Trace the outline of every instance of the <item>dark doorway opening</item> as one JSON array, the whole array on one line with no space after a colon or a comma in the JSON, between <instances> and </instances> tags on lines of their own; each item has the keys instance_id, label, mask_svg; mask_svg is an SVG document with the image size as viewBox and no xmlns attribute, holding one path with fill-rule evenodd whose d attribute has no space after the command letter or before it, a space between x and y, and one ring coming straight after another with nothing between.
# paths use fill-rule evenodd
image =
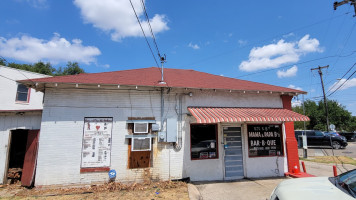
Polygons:
<instances>
[{"instance_id":1,"label":"dark doorway opening","mask_svg":"<svg viewBox=\"0 0 356 200\"><path fill-rule=\"evenodd\" d=\"M13 184L18 182L21 180L24 162L25 155L26 153L26 149L28 134L28 130L19 129L17 130L12 130L11 132L11 136L9 156L8 168L7 177L7 181L9 184Z\"/></svg>"}]
</instances>

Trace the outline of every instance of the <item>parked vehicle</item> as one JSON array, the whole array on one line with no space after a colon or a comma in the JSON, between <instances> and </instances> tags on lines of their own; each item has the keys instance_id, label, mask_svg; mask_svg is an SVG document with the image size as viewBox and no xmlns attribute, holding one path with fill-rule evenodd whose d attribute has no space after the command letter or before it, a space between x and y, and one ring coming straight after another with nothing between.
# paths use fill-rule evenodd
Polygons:
<instances>
[{"instance_id":1,"label":"parked vehicle","mask_svg":"<svg viewBox=\"0 0 356 200\"><path fill-rule=\"evenodd\" d=\"M307 139L307 145L310 146L330 146L335 149L345 148L348 144L346 138L342 136L334 134L326 134L321 131L317 130L296 130L295 133L295 135L297 139L304 133L306 135Z\"/></svg>"},{"instance_id":2,"label":"parked vehicle","mask_svg":"<svg viewBox=\"0 0 356 200\"><path fill-rule=\"evenodd\" d=\"M356 133L350 132L339 132L339 134L345 137L346 137L347 141L353 142L356 141Z\"/></svg>"},{"instance_id":3,"label":"parked vehicle","mask_svg":"<svg viewBox=\"0 0 356 200\"><path fill-rule=\"evenodd\" d=\"M337 132L336 131L333 131L329 132L324 132L324 134L328 135L341 137L342 139L347 141L346 137L345 137L341 135Z\"/></svg>"},{"instance_id":4,"label":"parked vehicle","mask_svg":"<svg viewBox=\"0 0 356 200\"><path fill-rule=\"evenodd\" d=\"M355 200L356 196L356 170L352 170L344 173L336 177L316 177L304 178L290 179L282 182L275 188L270 197L270 200L312 200L320 199L325 200Z\"/></svg>"}]
</instances>

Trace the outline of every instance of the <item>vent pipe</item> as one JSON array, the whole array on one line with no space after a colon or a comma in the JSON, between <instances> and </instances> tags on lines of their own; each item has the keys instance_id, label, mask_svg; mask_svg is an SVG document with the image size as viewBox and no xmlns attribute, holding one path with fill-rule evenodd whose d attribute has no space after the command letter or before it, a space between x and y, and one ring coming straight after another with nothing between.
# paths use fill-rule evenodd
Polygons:
<instances>
[{"instance_id":1,"label":"vent pipe","mask_svg":"<svg viewBox=\"0 0 356 200\"><path fill-rule=\"evenodd\" d=\"M166 82L164 80L164 64L166 61L166 55L165 55L161 57L160 56L161 66L161 81L158 83L162 84L166 84Z\"/></svg>"}]
</instances>

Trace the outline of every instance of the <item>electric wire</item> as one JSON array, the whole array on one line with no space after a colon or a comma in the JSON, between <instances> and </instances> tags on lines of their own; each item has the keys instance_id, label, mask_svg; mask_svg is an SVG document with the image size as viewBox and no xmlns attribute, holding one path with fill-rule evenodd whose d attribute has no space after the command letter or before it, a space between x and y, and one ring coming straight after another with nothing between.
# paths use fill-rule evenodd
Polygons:
<instances>
[{"instance_id":1,"label":"electric wire","mask_svg":"<svg viewBox=\"0 0 356 200\"><path fill-rule=\"evenodd\" d=\"M332 95L336 92L348 81L349 81L349 79L356 73L356 69L341 85L331 93L326 97L328 97Z\"/></svg>"},{"instance_id":2,"label":"electric wire","mask_svg":"<svg viewBox=\"0 0 356 200\"><path fill-rule=\"evenodd\" d=\"M144 11L145 16L148 23L152 38L153 38L153 41L155 45L159 58L161 58L160 52L155 38L150 22L146 9L146 7L144 1L145 0L141 0L141 4Z\"/></svg>"},{"instance_id":3,"label":"electric wire","mask_svg":"<svg viewBox=\"0 0 356 200\"><path fill-rule=\"evenodd\" d=\"M140 27L145 39L148 46L154 59L156 63L157 67L159 67L159 65L155 56L154 55L153 51L150 44L149 44L148 40L144 31L141 23L139 19L135 9L131 0L129 0L135 15L138 22L140 26Z\"/></svg>"},{"instance_id":4,"label":"electric wire","mask_svg":"<svg viewBox=\"0 0 356 200\"><path fill-rule=\"evenodd\" d=\"M339 81L338 79L338 82L331 87L327 92L327 94L339 83L341 79L343 79L353 68L356 64L355 62L349 69L341 78Z\"/></svg>"},{"instance_id":5,"label":"electric wire","mask_svg":"<svg viewBox=\"0 0 356 200\"><path fill-rule=\"evenodd\" d=\"M32 79L28 78L24 73L23 74L21 70L16 68L10 67L8 67L16 70L19 72L21 73L19 74L22 74L26 79L30 81L35 85L35 83L36 82L32 81ZM0 56L1 60L2 59L7 63L9 63L4 57Z\"/></svg>"},{"instance_id":6,"label":"electric wire","mask_svg":"<svg viewBox=\"0 0 356 200\"><path fill-rule=\"evenodd\" d=\"M292 64L277 68L274 68L260 71L247 74L239 76L233 77L234 78L239 78L253 75L267 72L277 70L282 69L293 66L294 65L299 65L312 62L329 58L340 57L347 57L353 55L355 52L356 54L356 50L353 50L351 53L345 56L337 55L326 56L309 60Z\"/></svg>"},{"instance_id":7,"label":"electric wire","mask_svg":"<svg viewBox=\"0 0 356 200\"><path fill-rule=\"evenodd\" d=\"M289 31L272 36L256 42L254 42L248 45L243 47L237 48L223 52L219 54L214 55L209 57L206 57L196 61L194 61L190 63L182 65L183 66L189 66L208 60L226 55L234 52L241 49L247 48L254 45L260 44L260 43L268 41L277 37L283 36L297 31L301 30L317 25L331 20L342 16L350 14L352 12L348 12L335 16L321 20L314 23L299 27L300 28L293 29Z\"/></svg>"},{"instance_id":8,"label":"electric wire","mask_svg":"<svg viewBox=\"0 0 356 200\"><path fill-rule=\"evenodd\" d=\"M0 73L0 76L9 80L16 82L16 80L10 78L2 75Z\"/></svg>"},{"instance_id":9,"label":"electric wire","mask_svg":"<svg viewBox=\"0 0 356 200\"><path fill-rule=\"evenodd\" d=\"M346 39L340 51L340 54L342 54L344 50L345 46L346 48L347 43L349 40L352 34L356 24L356 22L355 22L352 27L349 34ZM334 67L336 64L339 60L339 58L337 58L333 65Z\"/></svg>"}]
</instances>

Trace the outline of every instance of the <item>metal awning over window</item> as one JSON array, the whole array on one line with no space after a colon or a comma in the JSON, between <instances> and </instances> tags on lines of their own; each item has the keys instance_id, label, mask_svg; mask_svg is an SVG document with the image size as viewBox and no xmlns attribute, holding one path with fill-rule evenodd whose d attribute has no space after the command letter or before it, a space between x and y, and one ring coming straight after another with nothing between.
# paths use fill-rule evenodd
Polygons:
<instances>
[{"instance_id":1,"label":"metal awning over window","mask_svg":"<svg viewBox=\"0 0 356 200\"><path fill-rule=\"evenodd\" d=\"M276 108L242 108L220 107L188 107L188 109L193 116L194 116L198 123L208 123L231 122L270 122L293 121L309 121L310 119L306 116L300 114L286 109Z\"/></svg>"}]
</instances>

